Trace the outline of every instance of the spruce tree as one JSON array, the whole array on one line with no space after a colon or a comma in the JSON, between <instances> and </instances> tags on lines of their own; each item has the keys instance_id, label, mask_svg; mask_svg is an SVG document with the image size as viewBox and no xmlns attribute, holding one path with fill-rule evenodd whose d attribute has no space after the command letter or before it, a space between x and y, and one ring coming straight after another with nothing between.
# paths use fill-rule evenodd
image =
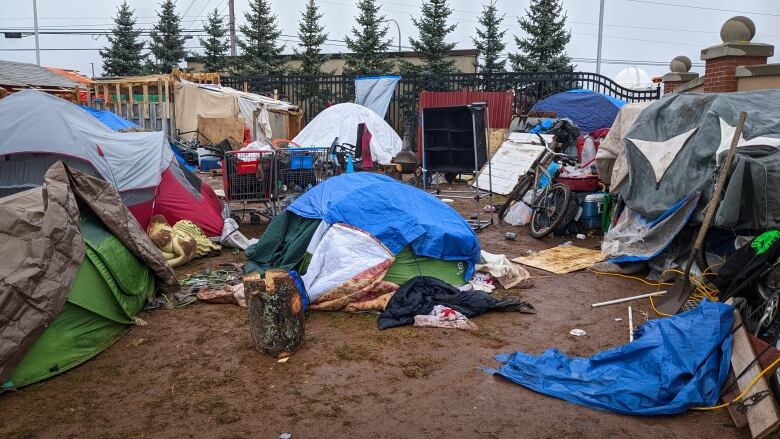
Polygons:
<instances>
[{"instance_id":1,"label":"spruce tree","mask_svg":"<svg viewBox=\"0 0 780 439\"><path fill-rule=\"evenodd\" d=\"M149 45L150 51L154 58L153 63L155 73L169 73L186 57L186 51L184 48L184 37L182 36L181 21L180 17L175 13L175 4L173 0L163 0L160 6L161 10L157 12L158 19L158 23L154 25L150 33L151 40Z\"/></svg>"},{"instance_id":2,"label":"spruce tree","mask_svg":"<svg viewBox=\"0 0 780 439\"><path fill-rule=\"evenodd\" d=\"M298 37L300 41L300 50L295 49L295 52L300 56L301 62L299 73L305 76L317 76L322 74L322 67L327 58L326 56L321 54L321 48L327 39L328 35L324 30L325 28L319 22L323 15L319 10L315 0L308 0L305 9L301 15L301 20L299 24Z\"/></svg>"},{"instance_id":3,"label":"spruce tree","mask_svg":"<svg viewBox=\"0 0 780 439\"><path fill-rule=\"evenodd\" d=\"M566 47L572 37L565 27L567 17L561 5L561 0L532 0L524 18L518 18L518 23L528 36L523 38L514 37L520 53L510 55L510 60L515 71L536 72L560 72L572 70L571 60L566 51Z\"/></svg>"},{"instance_id":4,"label":"spruce tree","mask_svg":"<svg viewBox=\"0 0 780 439\"><path fill-rule=\"evenodd\" d=\"M423 2L421 8L421 17L417 19L413 17L412 21L418 30L419 39L410 38L409 41L414 50L418 52L423 62L422 68L424 72L432 74L446 74L455 72L455 61L448 58L448 54L457 44L445 42L447 35L454 31L456 25L448 25L447 20L453 11L448 7L447 0L429 0Z\"/></svg>"},{"instance_id":5,"label":"spruce tree","mask_svg":"<svg viewBox=\"0 0 780 439\"><path fill-rule=\"evenodd\" d=\"M498 16L495 0L483 6L483 11L479 18L479 23L483 26L476 28L477 38L471 38L479 54L479 61L478 66L480 72L489 73L504 72L506 60L500 58L507 45L502 40L507 30L500 30L500 25L504 18L504 15Z\"/></svg>"},{"instance_id":6,"label":"spruce tree","mask_svg":"<svg viewBox=\"0 0 780 439\"><path fill-rule=\"evenodd\" d=\"M393 63L387 59L387 52L391 43L391 39L387 38L389 27L385 22L385 16L380 14L380 6L376 4L375 0L358 0L357 5L361 13L356 17L357 27L353 26L351 30L353 37L345 36L345 40L347 47L352 53L345 55L345 62L344 73L348 75L381 75L391 71Z\"/></svg>"},{"instance_id":7,"label":"spruce tree","mask_svg":"<svg viewBox=\"0 0 780 439\"><path fill-rule=\"evenodd\" d=\"M225 37L227 33L224 20L220 17L217 7L214 11L207 16L207 20L203 23L204 29L209 38L199 38L200 43L204 48L203 65L203 69L208 72L221 72L225 70L227 65L225 57L229 48L229 44Z\"/></svg>"},{"instance_id":8,"label":"spruce tree","mask_svg":"<svg viewBox=\"0 0 780 439\"><path fill-rule=\"evenodd\" d=\"M241 69L243 74L262 75L274 75L283 72L284 62L280 56L285 46L277 46L277 41L281 33L279 29L276 15L272 14L270 2L266 0L249 0L249 11L245 13L246 24L240 25L240 30L244 37L238 41L243 53Z\"/></svg>"},{"instance_id":9,"label":"spruce tree","mask_svg":"<svg viewBox=\"0 0 780 439\"><path fill-rule=\"evenodd\" d=\"M110 76L132 76L141 74L146 56L141 53L146 43L137 40L141 32L134 29L136 21L133 17L134 11L130 9L126 1L117 8L117 15L113 18L114 26L108 38L110 46L104 48L99 51L103 61L102 67L105 75Z\"/></svg>"}]
</instances>

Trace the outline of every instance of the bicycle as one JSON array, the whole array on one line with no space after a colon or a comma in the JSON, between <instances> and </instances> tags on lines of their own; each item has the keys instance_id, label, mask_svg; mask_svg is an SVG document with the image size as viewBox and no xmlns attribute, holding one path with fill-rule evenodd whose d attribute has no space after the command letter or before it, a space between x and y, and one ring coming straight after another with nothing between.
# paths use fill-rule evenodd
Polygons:
<instances>
[{"instance_id":1,"label":"bicycle","mask_svg":"<svg viewBox=\"0 0 780 439\"><path fill-rule=\"evenodd\" d=\"M530 223L530 236L537 238L542 238L550 234L561 222L564 218L571 194L571 190L567 185L552 182L555 178L546 171L551 162L560 162L564 164L576 165L576 160L564 154L557 153L550 149L542 137L537 134L544 148L540 153L526 172L518 177L518 182L509 195L508 199L500 209L498 213L499 220L503 219L511 207L521 201L533 211ZM525 202L523 198L528 191L533 188L530 203ZM546 177L548 183L542 188L538 188L541 177Z\"/></svg>"}]
</instances>

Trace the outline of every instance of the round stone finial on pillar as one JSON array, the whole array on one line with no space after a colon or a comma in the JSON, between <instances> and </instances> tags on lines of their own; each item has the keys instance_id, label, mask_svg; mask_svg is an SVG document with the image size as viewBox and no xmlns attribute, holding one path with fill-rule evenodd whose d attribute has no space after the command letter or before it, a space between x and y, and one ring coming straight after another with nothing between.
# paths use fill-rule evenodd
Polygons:
<instances>
[{"instance_id":1,"label":"round stone finial on pillar","mask_svg":"<svg viewBox=\"0 0 780 439\"><path fill-rule=\"evenodd\" d=\"M670 71L674 73L684 73L689 72L692 65L692 63L689 57L681 55L674 58L670 63Z\"/></svg>"},{"instance_id":2,"label":"round stone finial on pillar","mask_svg":"<svg viewBox=\"0 0 780 439\"><path fill-rule=\"evenodd\" d=\"M720 37L724 43L731 43L750 42L756 34L756 27L754 23L750 18L743 16L738 16L728 19L723 25L720 32Z\"/></svg>"}]
</instances>

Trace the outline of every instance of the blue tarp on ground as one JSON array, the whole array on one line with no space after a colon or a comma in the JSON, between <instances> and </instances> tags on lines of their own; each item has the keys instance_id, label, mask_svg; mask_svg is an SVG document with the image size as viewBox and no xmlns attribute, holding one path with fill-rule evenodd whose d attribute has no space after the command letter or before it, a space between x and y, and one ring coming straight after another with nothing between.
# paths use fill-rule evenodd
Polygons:
<instances>
[{"instance_id":1,"label":"blue tarp on ground","mask_svg":"<svg viewBox=\"0 0 780 439\"><path fill-rule=\"evenodd\" d=\"M671 317L652 320L636 329L634 341L620 347L599 353L590 358L571 358L555 349L548 350L538 357L522 353L504 354L497 356L497 360L505 364L498 369L488 371L538 392L590 407L630 415L657 415L680 414L692 407L716 405L729 372L732 343L733 308L729 305L706 301L691 311Z\"/></svg>"},{"instance_id":2,"label":"blue tarp on ground","mask_svg":"<svg viewBox=\"0 0 780 439\"><path fill-rule=\"evenodd\" d=\"M137 125L127 120L108 110L97 110L83 105L79 105L82 109L103 123L103 124L116 131L125 129L138 128Z\"/></svg>"},{"instance_id":3,"label":"blue tarp on ground","mask_svg":"<svg viewBox=\"0 0 780 439\"><path fill-rule=\"evenodd\" d=\"M321 219L330 224L345 223L365 230L377 238L396 255L408 244L416 255L446 260L460 260L468 263L466 279L470 279L476 265L480 260L480 246L476 235L464 218L456 211L432 195L386 176L367 172L359 172L330 178L306 192L287 208L301 217Z\"/></svg>"},{"instance_id":4,"label":"blue tarp on ground","mask_svg":"<svg viewBox=\"0 0 780 439\"><path fill-rule=\"evenodd\" d=\"M589 90L579 89L559 93L548 97L538 102L532 107L533 111L555 112L558 117L571 119L574 124L578 126L583 133L590 132L603 128L611 128L619 110L626 103L616 98Z\"/></svg>"}]
</instances>

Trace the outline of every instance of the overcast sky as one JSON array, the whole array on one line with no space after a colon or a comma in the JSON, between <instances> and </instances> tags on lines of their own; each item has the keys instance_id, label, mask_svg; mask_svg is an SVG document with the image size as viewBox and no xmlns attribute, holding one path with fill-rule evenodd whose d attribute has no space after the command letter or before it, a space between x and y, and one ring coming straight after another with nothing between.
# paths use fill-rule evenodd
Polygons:
<instances>
[{"instance_id":1,"label":"overcast sky","mask_svg":"<svg viewBox=\"0 0 780 439\"><path fill-rule=\"evenodd\" d=\"M723 21L734 15L746 15L756 23L757 35L753 41L780 45L780 0L742 0L738 2L722 0L606 0L603 57L606 61L601 72L612 77L628 65L635 64L653 76L667 73L669 60L677 55L686 55L699 64L700 49L720 42L719 31ZM118 4L122 0L37 0L40 30L80 31L109 29ZM101 75L101 58L96 50L108 44L104 35L40 35L41 59L42 65L78 70L90 76L93 62L96 75ZM564 0L564 8L568 14L567 26L573 35L567 51L575 60L579 71L595 71L599 9L599 0ZM345 51L343 37L351 28L357 9L350 0L318 0L330 39L324 49L329 52ZM455 10L450 20L458 26L450 38L460 48L470 48L482 2L478 0L450 0L451 7ZM29 31L33 25L32 0L0 0L0 31ZM289 51L296 43L297 23L306 0L271 0ZM412 0L381 1L383 14L401 24L402 46L409 46L408 37L417 35L410 16L419 15L419 5ZM201 29L203 17L215 7L227 16L227 0L177 0L177 12L184 15L184 29ZM506 15L504 24L508 52L517 50L512 35L521 33L516 17L523 14L530 0L497 0L498 9ZM31 35L20 39L4 39L0 33L0 59L35 63L34 40ZM159 0L129 0L140 28L148 29L156 20L155 9ZM237 21L242 24L249 0L235 0ZM199 53L197 37L187 42L193 53ZM395 43L397 38L395 25L391 23L391 34ZM780 62L776 56L769 62ZM659 62L663 65L645 65ZM702 73L702 67L693 68Z\"/></svg>"}]
</instances>

